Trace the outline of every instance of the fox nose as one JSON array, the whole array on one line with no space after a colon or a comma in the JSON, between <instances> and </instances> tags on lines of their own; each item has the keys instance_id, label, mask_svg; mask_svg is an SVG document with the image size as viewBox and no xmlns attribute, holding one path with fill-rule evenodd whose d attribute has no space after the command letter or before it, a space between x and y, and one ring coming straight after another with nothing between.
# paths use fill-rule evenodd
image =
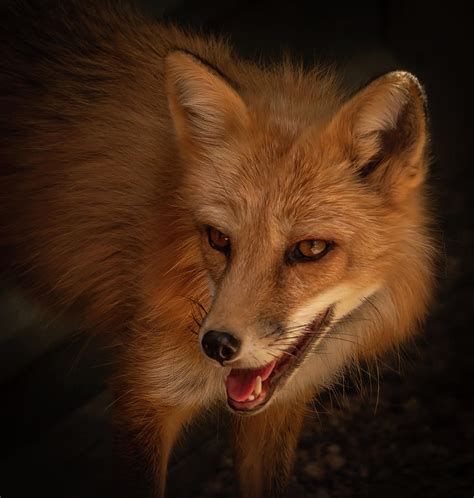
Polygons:
<instances>
[{"instance_id":1,"label":"fox nose","mask_svg":"<svg viewBox=\"0 0 474 498\"><path fill-rule=\"evenodd\" d=\"M202 347L207 356L217 361L222 365L225 361L229 361L236 357L240 349L240 340L228 332L209 330L211 331L206 332L202 339Z\"/></svg>"}]
</instances>

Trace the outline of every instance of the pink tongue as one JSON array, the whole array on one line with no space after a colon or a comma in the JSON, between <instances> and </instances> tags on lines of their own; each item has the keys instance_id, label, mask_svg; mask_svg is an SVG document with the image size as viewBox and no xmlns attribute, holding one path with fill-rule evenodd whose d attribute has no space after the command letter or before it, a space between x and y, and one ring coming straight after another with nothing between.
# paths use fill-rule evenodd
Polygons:
<instances>
[{"instance_id":1,"label":"pink tongue","mask_svg":"<svg viewBox=\"0 0 474 498\"><path fill-rule=\"evenodd\" d=\"M274 368L276 363L276 360L261 369L232 369L226 381L227 393L230 398L238 402L242 402L247 400L254 390L257 375L261 377L263 381L267 380Z\"/></svg>"}]
</instances>

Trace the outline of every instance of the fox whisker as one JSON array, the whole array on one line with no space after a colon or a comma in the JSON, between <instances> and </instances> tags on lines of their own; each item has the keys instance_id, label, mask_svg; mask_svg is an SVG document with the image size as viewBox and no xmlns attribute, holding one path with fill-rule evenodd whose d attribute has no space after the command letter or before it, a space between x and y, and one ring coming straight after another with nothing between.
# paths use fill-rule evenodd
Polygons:
<instances>
[{"instance_id":1,"label":"fox whisker","mask_svg":"<svg viewBox=\"0 0 474 498\"><path fill-rule=\"evenodd\" d=\"M191 327L187 327L188 330L193 334L197 336L198 334L199 336L198 332Z\"/></svg>"},{"instance_id":2,"label":"fox whisker","mask_svg":"<svg viewBox=\"0 0 474 498\"><path fill-rule=\"evenodd\" d=\"M277 348L273 348L278 351L279 351L283 354L293 357L297 357L296 356L295 354L283 349Z\"/></svg>"}]
</instances>

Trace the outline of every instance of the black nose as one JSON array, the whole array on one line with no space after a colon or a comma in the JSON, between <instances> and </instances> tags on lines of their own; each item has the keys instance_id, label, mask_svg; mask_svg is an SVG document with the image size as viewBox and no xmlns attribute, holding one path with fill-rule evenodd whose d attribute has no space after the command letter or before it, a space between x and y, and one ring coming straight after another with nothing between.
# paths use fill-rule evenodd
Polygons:
<instances>
[{"instance_id":1,"label":"black nose","mask_svg":"<svg viewBox=\"0 0 474 498\"><path fill-rule=\"evenodd\" d=\"M225 361L229 361L235 357L238 353L240 348L240 341L230 333L211 330L204 335L202 339L202 346L206 354L211 358L222 364Z\"/></svg>"}]
</instances>

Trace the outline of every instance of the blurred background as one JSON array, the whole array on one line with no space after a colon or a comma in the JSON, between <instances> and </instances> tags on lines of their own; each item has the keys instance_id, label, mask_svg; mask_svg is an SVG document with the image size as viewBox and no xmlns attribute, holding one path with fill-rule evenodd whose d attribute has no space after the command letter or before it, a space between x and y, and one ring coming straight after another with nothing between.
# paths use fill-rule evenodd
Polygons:
<instances>
[{"instance_id":1,"label":"blurred background","mask_svg":"<svg viewBox=\"0 0 474 498\"><path fill-rule=\"evenodd\" d=\"M144 0L140 4L150 15L196 29L228 35L238 54L247 58L276 59L286 50L309 65L315 60L338 65L347 82L355 86L391 69L405 69L414 72L424 84L428 97L431 120L433 161L430 181L439 215L438 224L445 259L440 273L438 298L423 333L401 358L389 359L381 366L381 379L371 372L362 375L363 393L358 393L356 381L318 398L308 419L300 442L290 496L324 498L359 497L393 497L468 498L474 495L473 434L474 409L473 396L474 311L473 286L474 256L472 147L473 131L472 49L473 7L469 2L430 3L426 2L366 0L355 2L274 1ZM108 417L112 400L103 382L108 369L106 349L76 333L75 326L46 317L5 284L0 294L0 497L7 498L40 495L52 497L87 498L114 496L112 437ZM225 420L214 419L191 432L188 440L177 449L171 466L170 497L234 497L235 489L231 455L225 439Z\"/></svg>"}]
</instances>

